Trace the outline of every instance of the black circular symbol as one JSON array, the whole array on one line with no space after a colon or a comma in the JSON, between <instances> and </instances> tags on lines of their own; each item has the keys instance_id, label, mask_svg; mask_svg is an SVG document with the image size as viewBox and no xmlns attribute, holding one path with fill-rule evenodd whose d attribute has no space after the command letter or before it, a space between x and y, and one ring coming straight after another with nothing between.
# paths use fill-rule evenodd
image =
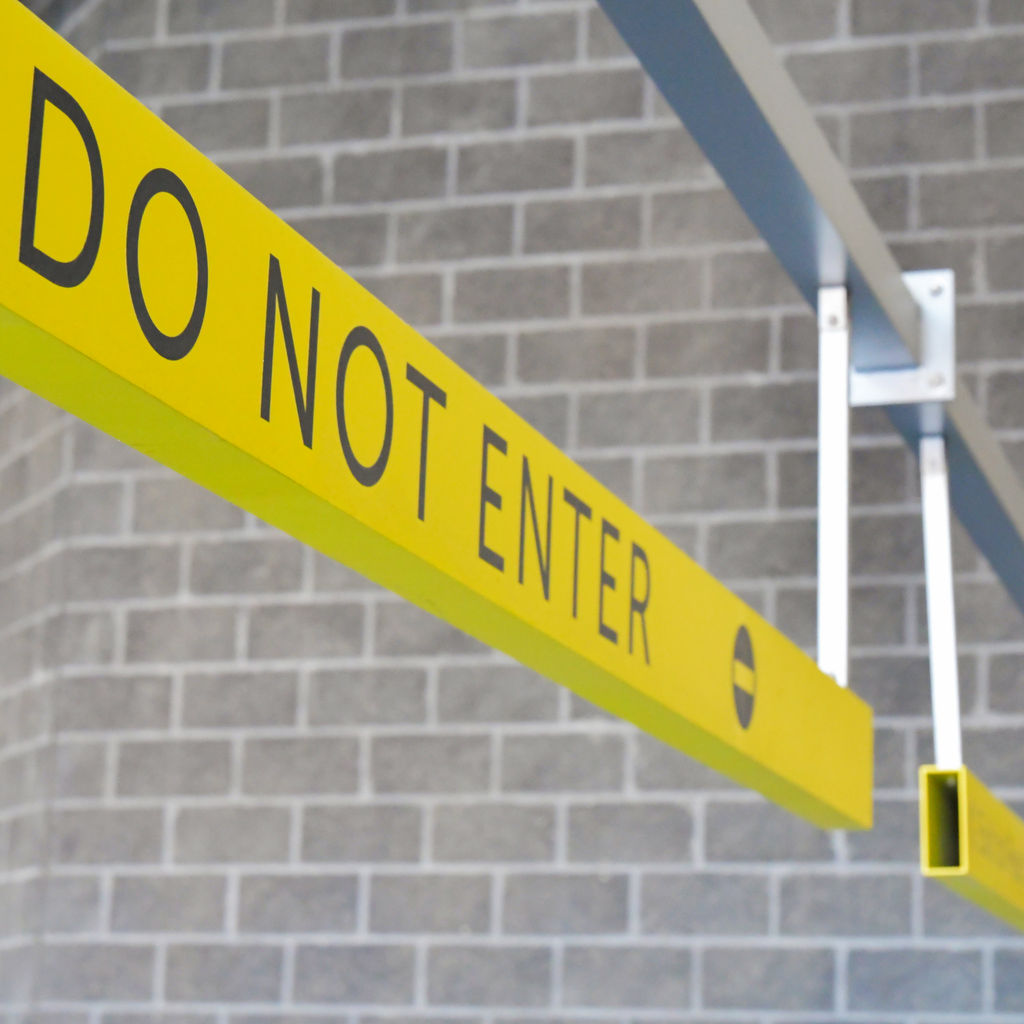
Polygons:
<instances>
[{"instance_id":1,"label":"black circular symbol","mask_svg":"<svg viewBox=\"0 0 1024 1024\"><path fill-rule=\"evenodd\" d=\"M732 677L734 701L738 719L742 728L747 729L751 721L754 709L756 692L756 670L751 639L747 628L741 625L737 633L734 645L732 664Z\"/></svg>"}]
</instances>

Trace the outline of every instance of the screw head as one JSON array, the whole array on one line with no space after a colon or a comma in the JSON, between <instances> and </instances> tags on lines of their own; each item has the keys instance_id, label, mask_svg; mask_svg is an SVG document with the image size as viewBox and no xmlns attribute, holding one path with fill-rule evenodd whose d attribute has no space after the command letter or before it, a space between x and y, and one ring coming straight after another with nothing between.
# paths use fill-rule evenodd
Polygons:
<instances>
[{"instance_id":1,"label":"screw head","mask_svg":"<svg viewBox=\"0 0 1024 1024\"><path fill-rule=\"evenodd\" d=\"M934 390L941 388L945 382L945 378L943 374L939 373L935 373L929 377L928 382L929 387Z\"/></svg>"},{"instance_id":2,"label":"screw head","mask_svg":"<svg viewBox=\"0 0 1024 1024\"><path fill-rule=\"evenodd\" d=\"M931 296L936 297L941 296L944 292L944 285L937 283L932 285L929 291Z\"/></svg>"},{"instance_id":3,"label":"screw head","mask_svg":"<svg viewBox=\"0 0 1024 1024\"><path fill-rule=\"evenodd\" d=\"M834 327L838 326L839 322L838 316L834 314L830 314L827 319L827 322L830 327Z\"/></svg>"}]
</instances>

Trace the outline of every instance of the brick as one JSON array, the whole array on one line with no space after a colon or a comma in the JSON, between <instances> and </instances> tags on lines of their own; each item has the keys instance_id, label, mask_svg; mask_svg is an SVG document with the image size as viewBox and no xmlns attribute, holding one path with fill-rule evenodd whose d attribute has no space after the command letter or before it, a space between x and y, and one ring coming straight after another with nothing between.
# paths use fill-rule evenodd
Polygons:
<instances>
[{"instance_id":1,"label":"brick","mask_svg":"<svg viewBox=\"0 0 1024 1024\"><path fill-rule=\"evenodd\" d=\"M700 395L687 387L582 396L579 407L579 430L581 447L672 444L692 442L698 440L700 405Z\"/></svg>"},{"instance_id":2,"label":"brick","mask_svg":"<svg viewBox=\"0 0 1024 1024\"><path fill-rule=\"evenodd\" d=\"M353 603L331 603L269 606L255 609L250 618L250 654L256 658L287 658L302 655L306 657L341 657L356 654L362 650L364 607Z\"/></svg>"},{"instance_id":3,"label":"brick","mask_svg":"<svg viewBox=\"0 0 1024 1024\"><path fill-rule=\"evenodd\" d=\"M580 736L560 734L548 736L507 736L502 743L501 780L504 791L546 791L581 792L622 789L624 780L624 740L617 736Z\"/></svg>"},{"instance_id":4,"label":"brick","mask_svg":"<svg viewBox=\"0 0 1024 1024\"><path fill-rule=\"evenodd\" d=\"M358 741L353 738L296 737L292 738L248 738L244 746L242 788L245 793L269 795L304 795L354 792L358 785Z\"/></svg>"},{"instance_id":5,"label":"brick","mask_svg":"<svg viewBox=\"0 0 1024 1024\"><path fill-rule=\"evenodd\" d=\"M1020 730L1004 726L1003 728L967 728L964 732L964 761L971 765L971 770L989 786L1009 785L1014 786L1018 784L1024 764L1024 753L1021 749ZM966 707L970 707L968 701L963 702Z\"/></svg>"},{"instance_id":6,"label":"brick","mask_svg":"<svg viewBox=\"0 0 1024 1024\"><path fill-rule=\"evenodd\" d=\"M475 805L440 805L435 812L433 842L434 858L439 861L549 861L554 853L554 813L552 807L491 804Z\"/></svg>"},{"instance_id":7,"label":"brick","mask_svg":"<svg viewBox=\"0 0 1024 1024\"><path fill-rule=\"evenodd\" d=\"M223 30L268 27L274 23L274 0L196 0L171 0L167 15L168 28L171 33L205 33Z\"/></svg>"},{"instance_id":8,"label":"brick","mask_svg":"<svg viewBox=\"0 0 1024 1024\"><path fill-rule=\"evenodd\" d=\"M1024 303L1011 302L994 305L959 305L957 312L957 329L959 337L971 337L971 359L997 358L1004 356L1015 359L1019 352L1020 333L1024 326Z\"/></svg>"},{"instance_id":9,"label":"brick","mask_svg":"<svg viewBox=\"0 0 1024 1024\"><path fill-rule=\"evenodd\" d=\"M116 789L118 795L154 797L184 795L205 796L227 793L230 781L230 744L220 741L187 741L175 739L121 743L118 747Z\"/></svg>"},{"instance_id":10,"label":"brick","mask_svg":"<svg viewBox=\"0 0 1024 1024\"><path fill-rule=\"evenodd\" d=\"M639 246L641 229L641 207L639 197L616 197L605 199L536 202L525 205L523 251L530 253L599 250L635 249Z\"/></svg>"},{"instance_id":11,"label":"brick","mask_svg":"<svg viewBox=\"0 0 1024 1024\"><path fill-rule=\"evenodd\" d=\"M1020 952L1009 950L997 950L995 954L995 1005L998 1010L1019 1011L1024 1009L1024 974L1022 960L1024 960Z\"/></svg>"},{"instance_id":12,"label":"brick","mask_svg":"<svg viewBox=\"0 0 1024 1024\"><path fill-rule=\"evenodd\" d=\"M316 551L311 551L313 574L313 588L319 592L345 592L356 591L365 593L384 592L379 586L349 567Z\"/></svg>"},{"instance_id":13,"label":"brick","mask_svg":"<svg viewBox=\"0 0 1024 1024\"><path fill-rule=\"evenodd\" d=\"M133 597L150 598L170 595L177 592L179 553L175 547L92 547L67 550L63 558L63 587L68 600L110 600Z\"/></svg>"},{"instance_id":14,"label":"brick","mask_svg":"<svg viewBox=\"0 0 1024 1024\"><path fill-rule=\"evenodd\" d=\"M312 726L413 723L423 721L426 714L426 677L421 670L391 668L363 669L314 673L311 682L309 704L309 721Z\"/></svg>"},{"instance_id":15,"label":"brick","mask_svg":"<svg viewBox=\"0 0 1024 1024\"><path fill-rule=\"evenodd\" d=\"M833 1003L834 971L832 952L826 950L732 948L727 949L708 949L704 955L704 1001L706 1006L724 1009L759 1009L764 1008L806 1011L831 1009Z\"/></svg>"},{"instance_id":16,"label":"brick","mask_svg":"<svg viewBox=\"0 0 1024 1024\"><path fill-rule=\"evenodd\" d=\"M566 449L568 441L568 427L569 405L567 396L562 394L517 397L513 395L506 396L506 403L511 410L560 449Z\"/></svg>"},{"instance_id":17,"label":"brick","mask_svg":"<svg viewBox=\"0 0 1024 1024\"><path fill-rule=\"evenodd\" d=\"M1019 653L992 655L989 665L989 705L992 710L1014 712L1024 709L1024 660Z\"/></svg>"},{"instance_id":18,"label":"brick","mask_svg":"<svg viewBox=\"0 0 1024 1024\"><path fill-rule=\"evenodd\" d=\"M304 813L302 840L302 860L312 862L372 862L417 861L420 855L422 823L422 812L416 807L375 803L369 806L329 807L309 807Z\"/></svg>"},{"instance_id":19,"label":"brick","mask_svg":"<svg viewBox=\"0 0 1024 1024\"><path fill-rule=\"evenodd\" d=\"M170 1002L254 1002L275 1000L279 992L282 966L280 949L268 946L171 945L167 951L165 990Z\"/></svg>"},{"instance_id":20,"label":"brick","mask_svg":"<svg viewBox=\"0 0 1024 1024\"><path fill-rule=\"evenodd\" d=\"M396 239L398 260L409 261L459 260L472 257L510 254L512 250L513 210L509 205L480 206L402 213L397 216Z\"/></svg>"},{"instance_id":21,"label":"brick","mask_svg":"<svg viewBox=\"0 0 1024 1024\"><path fill-rule=\"evenodd\" d=\"M211 49L205 44L137 48L126 50L105 50L98 65L134 96L141 97L172 95L188 92L203 92L209 87L211 67Z\"/></svg>"},{"instance_id":22,"label":"brick","mask_svg":"<svg viewBox=\"0 0 1024 1024\"><path fill-rule=\"evenodd\" d=\"M135 514L134 529L139 532L174 532L194 530L219 530L239 528L243 521L243 512L216 495L181 477L169 480L136 480L135 485Z\"/></svg>"},{"instance_id":23,"label":"brick","mask_svg":"<svg viewBox=\"0 0 1024 1024\"><path fill-rule=\"evenodd\" d=\"M506 335L502 332L483 332L447 335L434 331L431 340L442 352L484 386L492 388L506 381L507 348L508 344Z\"/></svg>"},{"instance_id":24,"label":"brick","mask_svg":"<svg viewBox=\"0 0 1024 1024\"><path fill-rule=\"evenodd\" d=\"M416 147L379 152L341 154L334 160L334 200L343 203L359 203L440 196L445 192L447 153L445 149L437 147Z\"/></svg>"},{"instance_id":25,"label":"brick","mask_svg":"<svg viewBox=\"0 0 1024 1024\"><path fill-rule=\"evenodd\" d=\"M222 168L244 188L269 207L274 208L320 205L323 200L323 168L318 157L264 157L258 160L234 160L221 162Z\"/></svg>"},{"instance_id":26,"label":"brick","mask_svg":"<svg viewBox=\"0 0 1024 1024\"><path fill-rule=\"evenodd\" d=\"M448 71L452 63L452 25L444 22L351 29L343 34L341 48L341 73L344 78L372 78L416 75Z\"/></svg>"},{"instance_id":27,"label":"brick","mask_svg":"<svg viewBox=\"0 0 1024 1024\"><path fill-rule=\"evenodd\" d=\"M127 621L126 660L130 662L153 662L209 660L221 660L233 657L235 645L235 613L229 609L215 608L175 608L171 609L129 611Z\"/></svg>"},{"instance_id":28,"label":"brick","mask_svg":"<svg viewBox=\"0 0 1024 1024\"><path fill-rule=\"evenodd\" d=\"M643 114L644 76L639 68L620 69L532 76L528 81L527 122L532 125L548 125L597 122L602 120L637 119Z\"/></svg>"},{"instance_id":29,"label":"brick","mask_svg":"<svg viewBox=\"0 0 1024 1024\"><path fill-rule=\"evenodd\" d=\"M641 926L644 933L663 935L725 935L766 934L768 929L769 902L768 887L765 879L734 874L700 874L650 875L644 877L641 890Z\"/></svg>"},{"instance_id":30,"label":"brick","mask_svg":"<svg viewBox=\"0 0 1024 1024\"><path fill-rule=\"evenodd\" d=\"M226 883L224 879L211 876L183 877L155 876L121 876L114 880L112 897L111 926L115 932L217 932L224 927Z\"/></svg>"},{"instance_id":31,"label":"brick","mask_svg":"<svg viewBox=\"0 0 1024 1024\"><path fill-rule=\"evenodd\" d=\"M23 886L23 925L26 929L48 934L96 933L100 928L101 897L98 880L93 878L62 877L51 875L44 881ZM34 910L24 908L27 902L38 904Z\"/></svg>"},{"instance_id":32,"label":"brick","mask_svg":"<svg viewBox=\"0 0 1024 1024\"><path fill-rule=\"evenodd\" d=\"M998 583L966 583L957 586L957 618L960 643L997 642L1010 641L1022 635L1024 628L1021 611L1009 598L1003 588ZM919 621L924 621L923 596L919 602Z\"/></svg>"},{"instance_id":33,"label":"brick","mask_svg":"<svg viewBox=\"0 0 1024 1024\"><path fill-rule=\"evenodd\" d=\"M906 603L904 588L900 585L887 587L862 585L851 587L850 632L852 643L876 646L883 644L905 644L905 635ZM811 647L815 642L815 595L812 589L780 589L777 596L776 626L797 643Z\"/></svg>"},{"instance_id":34,"label":"brick","mask_svg":"<svg viewBox=\"0 0 1024 1024\"><path fill-rule=\"evenodd\" d=\"M439 323L441 319L441 294L442 286L440 274L432 273L410 274L368 274L360 275L359 281L379 299L407 322L417 327Z\"/></svg>"},{"instance_id":35,"label":"brick","mask_svg":"<svg viewBox=\"0 0 1024 1024\"><path fill-rule=\"evenodd\" d=\"M760 383L753 385L728 385L717 387L712 391L711 422L712 438L719 441L799 439L814 436L817 422L817 398L816 387L812 382L791 383Z\"/></svg>"},{"instance_id":36,"label":"brick","mask_svg":"<svg viewBox=\"0 0 1024 1024\"><path fill-rule=\"evenodd\" d=\"M707 858L712 861L746 862L767 861L807 861L831 859L831 844L828 834L771 805L763 803L732 803L721 801L709 804L706 811L705 838Z\"/></svg>"},{"instance_id":37,"label":"brick","mask_svg":"<svg viewBox=\"0 0 1024 1024\"><path fill-rule=\"evenodd\" d=\"M910 716L927 717L930 713L930 678L927 657L919 655L912 656L894 654L890 655L854 658L851 664L851 685L857 693L869 702L877 715ZM960 666L960 682L965 706L971 707L974 688L970 665L963 659Z\"/></svg>"},{"instance_id":38,"label":"brick","mask_svg":"<svg viewBox=\"0 0 1024 1024\"><path fill-rule=\"evenodd\" d=\"M436 875L378 875L373 878L370 893L370 929L375 933L485 933L490 927L490 881L486 876Z\"/></svg>"},{"instance_id":39,"label":"brick","mask_svg":"<svg viewBox=\"0 0 1024 1024\"><path fill-rule=\"evenodd\" d=\"M229 673L191 674L185 676L182 717L185 727L256 727L295 724L297 703L297 677L292 673L255 673L233 672Z\"/></svg>"},{"instance_id":40,"label":"brick","mask_svg":"<svg viewBox=\"0 0 1024 1024\"><path fill-rule=\"evenodd\" d=\"M146 809L92 809L80 810L65 809L53 812L49 834L50 855L56 864L145 863L159 860L162 829L161 811Z\"/></svg>"},{"instance_id":41,"label":"brick","mask_svg":"<svg viewBox=\"0 0 1024 1024\"><path fill-rule=\"evenodd\" d=\"M568 1005L602 1007L676 1008L689 1005L692 991L691 968L691 954L686 950L615 947L570 947L565 950L563 996Z\"/></svg>"},{"instance_id":42,"label":"brick","mask_svg":"<svg viewBox=\"0 0 1024 1024\"><path fill-rule=\"evenodd\" d=\"M63 678L54 687L54 717L56 728L62 731L164 728L169 723L171 686L170 678L162 676L98 676Z\"/></svg>"},{"instance_id":43,"label":"brick","mask_svg":"<svg viewBox=\"0 0 1024 1024\"><path fill-rule=\"evenodd\" d=\"M1012 36L962 38L920 45L920 77L922 94L947 94L1017 88L1024 84L1024 74L1019 61L1019 40Z\"/></svg>"},{"instance_id":44,"label":"brick","mask_svg":"<svg viewBox=\"0 0 1024 1024\"><path fill-rule=\"evenodd\" d=\"M989 286L994 291L1018 291L1024 283L1019 269L1024 258L1024 238L1008 238L988 241L985 247L985 258L986 274Z\"/></svg>"},{"instance_id":45,"label":"brick","mask_svg":"<svg viewBox=\"0 0 1024 1024\"><path fill-rule=\"evenodd\" d=\"M507 876L504 889L503 930L506 934L605 934L626 932L628 912L628 878L624 875L549 875L526 874Z\"/></svg>"},{"instance_id":46,"label":"brick","mask_svg":"<svg viewBox=\"0 0 1024 1024\"><path fill-rule=\"evenodd\" d=\"M454 315L457 322L477 322L521 319L525 311L531 319L561 318L569 313L569 276L567 268L546 266L491 269L460 272L456 277Z\"/></svg>"},{"instance_id":47,"label":"brick","mask_svg":"<svg viewBox=\"0 0 1024 1024\"><path fill-rule=\"evenodd\" d=\"M558 688L548 680L521 666L487 664L476 667L449 666L441 669L438 684L438 716L441 721L462 722L508 722L553 720L558 714Z\"/></svg>"},{"instance_id":48,"label":"brick","mask_svg":"<svg viewBox=\"0 0 1024 1024\"><path fill-rule=\"evenodd\" d=\"M410 604L404 603L388 603L378 605L375 636L375 651L379 654L392 654L403 655L483 653L484 647L478 641L438 618Z\"/></svg>"},{"instance_id":49,"label":"brick","mask_svg":"<svg viewBox=\"0 0 1024 1024\"><path fill-rule=\"evenodd\" d=\"M802 521L782 521L727 523L712 525L708 536L706 565L715 576L737 578L759 578L792 575L814 575L816 563L816 526L814 520Z\"/></svg>"},{"instance_id":50,"label":"brick","mask_svg":"<svg viewBox=\"0 0 1024 1024\"><path fill-rule=\"evenodd\" d=\"M552 977L551 955L548 949L508 946L497 948L434 946L428 953L428 982L427 999L430 1004L484 1006L496 1004L507 1006L548 1006L551 997Z\"/></svg>"},{"instance_id":51,"label":"brick","mask_svg":"<svg viewBox=\"0 0 1024 1024\"><path fill-rule=\"evenodd\" d=\"M916 867L919 860L919 826L916 800L875 800L873 828L869 831L848 833L847 840L851 859L855 861L871 861L912 865Z\"/></svg>"},{"instance_id":52,"label":"brick","mask_svg":"<svg viewBox=\"0 0 1024 1024\"><path fill-rule=\"evenodd\" d=\"M753 0L751 6L768 35L774 43L794 42L829 38L836 34L839 0Z\"/></svg>"},{"instance_id":53,"label":"brick","mask_svg":"<svg viewBox=\"0 0 1024 1024\"><path fill-rule=\"evenodd\" d=\"M799 90L811 104L846 103L899 98L908 95L910 77L908 50L903 46L880 46L876 48L861 48L823 53L803 53L790 56L785 63Z\"/></svg>"},{"instance_id":54,"label":"brick","mask_svg":"<svg viewBox=\"0 0 1024 1024\"><path fill-rule=\"evenodd\" d=\"M730 253L714 256L711 261L712 285L712 305L718 308L750 308L797 305L803 302L794 285L773 254L762 252Z\"/></svg>"},{"instance_id":55,"label":"brick","mask_svg":"<svg viewBox=\"0 0 1024 1024\"><path fill-rule=\"evenodd\" d=\"M102 795L105 789L106 767L106 749L103 743L80 743L58 738L53 754L53 794L58 799L77 797L97 797Z\"/></svg>"},{"instance_id":56,"label":"brick","mask_svg":"<svg viewBox=\"0 0 1024 1024\"><path fill-rule=\"evenodd\" d=\"M883 35L948 30L971 27L975 21L975 0L938 0L929 4L924 8L919 8L914 5L892 4L882 0L853 0L851 11L851 25L855 35Z\"/></svg>"},{"instance_id":57,"label":"brick","mask_svg":"<svg viewBox=\"0 0 1024 1024\"><path fill-rule=\"evenodd\" d=\"M182 808L176 817L174 840L175 861L181 863L254 863L286 860L288 851L289 813L285 808L261 807L204 806Z\"/></svg>"},{"instance_id":58,"label":"brick","mask_svg":"<svg viewBox=\"0 0 1024 1024\"><path fill-rule=\"evenodd\" d=\"M314 23L326 21L336 21L348 18L361 18L384 17L394 13L396 0L347 0L343 6L339 6L335 0L287 0L285 20L290 23Z\"/></svg>"},{"instance_id":59,"label":"brick","mask_svg":"<svg viewBox=\"0 0 1024 1024\"><path fill-rule=\"evenodd\" d=\"M977 952L950 952L935 950L899 950L873 951L852 950L849 955L848 978L850 1007L855 1010L878 1010L933 1011L948 1013L977 1011L981 1009L981 958Z\"/></svg>"},{"instance_id":60,"label":"brick","mask_svg":"<svg viewBox=\"0 0 1024 1024\"><path fill-rule=\"evenodd\" d=\"M762 455L725 454L713 456L665 457L646 460L644 464L644 510L654 514L698 510L707 511L761 508L767 501L767 463Z\"/></svg>"},{"instance_id":61,"label":"brick","mask_svg":"<svg viewBox=\"0 0 1024 1024\"><path fill-rule=\"evenodd\" d=\"M66 3L62 4L55 0L48 5L44 2L32 4L32 9L46 19L47 6L58 16L65 16L63 24L55 20L47 22L57 28L71 43L84 52L86 48L74 39L76 31L95 33L93 37L106 43L123 39L144 39L152 37L155 31L157 19L157 3L153 0L109 0L92 11L73 28L69 29L66 15L77 5Z\"/></svg>"},{"instance_id":62,"label":"brick","mask_svg":"<svg viewBox=\"0 0 1024 1024\"><path fill-rule=\"evenodd\" d=\"M519 141L507 141L472 143L460 146L458 152L458 192L465 194L476 194L529 191L567 188L573 183L575 162L574 147L571 140L558 138L542 138Z\"/></svg>"},{"instance_id":63,"label":"brick","mask_svg":"<svg viewBox=\"0 0 1024 1024\"><path fill-rule=\"evenodd\" d=\"M899 876L862 876L842 878L826 876L806 875L784 878L781 885L781 929L783 933L801 935L836 935L853 936L876 935L909 935L911 928L911 879Z\"/></svg>"},{"instance_id":64,"label":"brick","mask_svg":"<svg viewBox=\"0 0 1024 1024\"><path fill-rule=\"evenodd\" d=\"M515 80L511 79L492 80L419 84L413 89L403 90L401 102L401 125L403 134L410 135L467 132L510 129L515 126L517 105Z\"/></svg>"},{"instance_id":65,"label":"brick","mask_svg":"<svg viewBox=\"0 0 1024 1024\"><path fill-rule=\"evenodd\" d=\"M865 449L854 448L851 452L851 494L854 505L893 504L904 499L907 492L908 471L907 454L903 447L873 447ZM779 505L785 508L817 508L817 450L802 451L787 451L778 453Z\"/></svg>"},{"instance_id":66,"label":"brick","mask_svg":"<svg viewBox=\"0 0 1024 1024\"><path fill-rule=\"evenodd\" d=\"M370 747L374 790L381 793L452 793L481 791L488 788L490 775L490 741L486 737L464 736L410 736L406 737L376 737Z\"/></svg>"},{"instance_id":67,"label":"brick","mask_svg":"<svg viewBox=\"0 0 1024 1024\"><path fill-rule=\"evenodd\" d=\"M569 860L579 862L662 862L689 861L692 857L692 823L689 811L677 805L652 803L579 806L570 807L568 826Z\"/></svg>"},{"instance_id":68,"label":"brick","mask_svg":"<svg viewBox=\"0 0 1024 1024\"><path fill-rule=\"evenodd\" d=\"M759 236L731 193L719 188L682 191L657 194L653 197L651 225L653 244L659 246L687 246L751 240Z\"/></svg>"},{"instance_id":69,"label":"brick","mask_svg":"<svg viewBox=\"0 0 1024 1024\"><path fill-rule=\"evenodd\" d=\"M296 85L326 81L328 74L328 36L305 36L229 41L224 46L222 75L223 85L230 89Z\"/></svg>"},{"instance_id":70,"label":"brick","mask_svg":"<svg viewBox=\"0 0 1024 1024\"><path fill-rule=\"evenodd\" d=\"M682 258L590 264L584 267L582 281L582 302L584 313L591 314L670 312L693 308L700 304L702 265L698 260Z\"/></svg>"},{"instance_id":71,"label":"brick","mask_svg":"<svg viewBox=\"0 0 1024 1024\"><path fill-rule=\"evenodd\" d=\"M54 529L62 536L70 538L80 536L108 536L121 533L124 501L124 487L119 483L84 483L71 483L64 490L62 500L54 510Z\"/></svg>"},{"instance_id":72,"label":"brick","mask_svg":"<svg viewBox=\"0 0 1024 1024\"><path fill-rule=\"evenodd\" d=\"M408 947L361 944L353 947L300 946L296 953L295 972L295 998L301 1002L371 1003L385 1005L411 1004L413 995L413 949Z\"/></svg>"},{"instance_id":73,"label":"brick","mask_svg":"<svg viewBox=\"0 0 1024 1024\"><path fill-rule=\"evenodd\" d=\"M850 125L851 165L859 167L888 166L907 163L930 163L970 159L973 154L975 129L973 108L969 106L944 107L875 112L852 115Z\"/></svg>"},{"instance_id":74,"label":"brick","mask_svg":"<svg viewBox=\"0 0 1024 1024\"><path fill-rule=\"evenodd\" d=\"M259 148L267 146L269 138L269 102L265 99L245 99L169 105L162 109L161 116L168 124L199 149L206 151Z\"/></svg>"},{"instance_id":75,"label":"brick","mask_svg":"<svg viewBox=\"0 0 1024 1024\"><path fill-rule=\"evenodd\" d=\"M198 594L216 594L259 593L298 589L301 583L302 571L302 550L298 544L290 541L261 540L257 541L220 541L196 544L192 549L189 580L191 592Z\"/></svg>"},{"instance_id":76,"label":"brick","mask_svg":"<svg viewBox=\"0 0 1024 1024\"><path fill-rule=\"evenodd\" d=\"M853 178L853 184L867 210L879 229L886 231L902 231L910 228L911 196L909 180L905 174L893 175L878 175L874 172L868 172L872 177L866 177L864 171Z\"/></svg>"},{"instance_id":77,"label":"brick","mask_svg":"<svg viewBox=\"0 0 1024 1024\"><path fill-rule=\"evenodd\" d=\"M572 61L576 54L577 21L573 13L554 13L548 14L528 14L513 16L467 19L464 25L463 58L467 67L476 68L506 66L515 66Z\"/></svg>"},{"instance_id":78,"label":"brick","mask_svg":"<svg viewBox=\"0 0 1024 1024\"><path fill-rule=\"evenodd\" d=\"M363 215L328 215L312 217L293 217L288 220L293 227L333 262L342 268L377 265L384 262L387 236L387 218L382 214Z\"/></svg>"},{"instance_id":79,"label":"brick","mask_svg":"<svg viewBox=\"0 0 1024 1024\"><path fill-rule=\"evenodd\" d=\"M635 334L630 327L596 327L584 329L558 329L524 332L520 334L517 349L517 374L521 380L532 382L599 380L618 380L632 377L635 355Z\"/></svg>"},{"instance_id":80,"label":"brick","mask_svg":"<svg viewBox=\"0 0 1024 1024\"><path fill-rule=\"evenodd\" d=\"M348 876L327 875L316 877L293 877L285 875L243 876L240 883L238 918L240 932L341 932L354 930L356 924L358 879Z\"/></svg>"},{"instance_id":81,"label":"brick","mask_svg":"<svg viewBox=\"0 0 1024 1024\"><path fill-rule=\"evenodd\" d=\"M652 324L648 330L647 351L647 375L654 377L693 377L750 372L765 372L768 367L770 339L770 324L764 319L728 319Z\"/></svg>"},{"instance_id":82,"label":"brick","mask_svg":"<svg viewBox=\"0 0 1024 1024\"><path fill-rule=\"evenodd\" d=\"M1024 222L1024 202L1021 198L1021 185L1024 180L1024 168L939 173L922 176L920 201L922 225L926 227L965 227L1000 226Z\"/></svg>"},{"instance_id":83,"label":"brick","mask_svg":"<svg viewBox=\"0 0 1024 1024\"><path fill-rule=\"evenodd\" d=\"M49 943L41 946L36 977L35 997L45 1001L102 1001L106 1002L145 1001L151 998L154 952L151 947L101 944L65 944Z\"/></svg>"},{"instance_id":84,"label":"brick","mask_svg":"<svg viewBox=\"0 0 1024 1024\"><path fill-rule=\"evenodd\" d=\"M282 96L281 101L281 138L285 145L320 142L331 143L380 138L387 135L390 129L394 99L392 90L386 87L360 90L340 90L322 91Z\"/></svg>"}]
</instances>

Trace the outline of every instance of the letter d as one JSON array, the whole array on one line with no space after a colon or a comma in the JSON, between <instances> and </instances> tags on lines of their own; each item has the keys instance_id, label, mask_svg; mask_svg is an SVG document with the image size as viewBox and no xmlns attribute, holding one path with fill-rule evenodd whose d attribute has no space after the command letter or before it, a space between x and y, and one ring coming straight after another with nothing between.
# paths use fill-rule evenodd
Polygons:
<instances>
[{"instance_id":1,"label":"letter d","mask_svg":"<svg viewBox=\"0 0 1024 1024\"><path fill-rule=\"evenodd\" d=\"M73 97L36 67L34 77L31 105L19 256L20 261L56 285L69 288L81 284L92 270L98 251L102 228L104 204L104 189L101 159L97 139L83 109ZM80 134L88 157L91 175L91 204L89 225L84 244L78 255L69 261L58 260L38 248L35 243L35 234L45 109L47 102L62 111Z\"/></svg>"}]
</instances>

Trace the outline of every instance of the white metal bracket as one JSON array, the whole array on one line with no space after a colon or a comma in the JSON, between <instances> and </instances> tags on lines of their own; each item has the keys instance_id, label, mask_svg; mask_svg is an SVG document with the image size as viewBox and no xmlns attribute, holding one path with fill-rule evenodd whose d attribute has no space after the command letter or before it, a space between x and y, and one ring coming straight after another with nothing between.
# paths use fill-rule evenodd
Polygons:
<instances>
[{"instance_id":1,"label":"white metal bracket","mask_svg":"<svg viewBox=\"0 0 1024 1024\"><path fill-rule=\"evenodd\" d=\"M905 272L902 279L917 302L920 312L921 365L893 370L850 370L850 404L854 407L912 404L920 405L950 401L954 398L956 374L955 347L955 283L952 269Z\"/></svg>"},{"instance_id":2,"label":"white metal bracket","mask_svg":"<svg viewBox=\"0 0 1024 1024\"><path fill-rule=\"evenodd\" d=\"M842 686L847 685L849 636L849 410L850 406L918 405L922 432L919 445L930 668L936 766L947 770L961 767L962 755L947 453L943 434L942 403L953 400L955 387L955 284L952 270L909 272L902 276L920 308L922 364L905 369L870 371L857 370L851 365L848 293L844 287L819 288L819 403L818 664Z\"/></svg>"}]
</instances>

